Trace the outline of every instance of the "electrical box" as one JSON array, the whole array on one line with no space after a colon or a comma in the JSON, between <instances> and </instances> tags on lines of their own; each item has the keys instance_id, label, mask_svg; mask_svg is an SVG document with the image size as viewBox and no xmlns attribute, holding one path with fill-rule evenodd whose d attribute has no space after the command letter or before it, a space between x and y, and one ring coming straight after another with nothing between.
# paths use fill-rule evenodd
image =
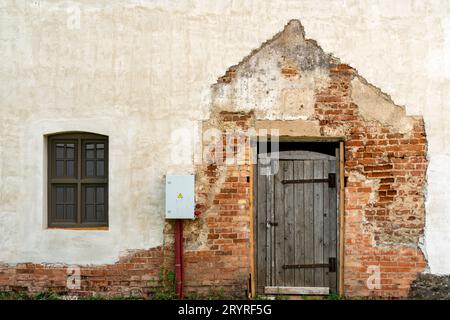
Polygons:
<instances>
[{"instance_id":1,"label":"electrical box","mask_svg":"<svg viewBox=\"0 0 450 320\"><path fill-rule=\"evenodd\" d=\"M195 180L194 175L166 175L166 219L194 219L195 202L194 195Z\"/></svg>"}]
</instances>

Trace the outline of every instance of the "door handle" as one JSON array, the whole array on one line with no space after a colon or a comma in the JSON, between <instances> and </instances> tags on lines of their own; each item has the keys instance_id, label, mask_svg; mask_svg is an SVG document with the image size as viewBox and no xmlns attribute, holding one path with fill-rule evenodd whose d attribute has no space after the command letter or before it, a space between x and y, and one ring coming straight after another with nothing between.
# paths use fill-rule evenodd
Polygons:
<instances>
[{"instance_id":1,"label":"door handle","mask_svg":"<svg viewBox=\"0 0 450 320\"><path fill-rule=\"evenodd\" d=\"M267 227L269 228L271 226L278 226L278 222L274 221L267 221Z\"/></svg>"}]
</instances>

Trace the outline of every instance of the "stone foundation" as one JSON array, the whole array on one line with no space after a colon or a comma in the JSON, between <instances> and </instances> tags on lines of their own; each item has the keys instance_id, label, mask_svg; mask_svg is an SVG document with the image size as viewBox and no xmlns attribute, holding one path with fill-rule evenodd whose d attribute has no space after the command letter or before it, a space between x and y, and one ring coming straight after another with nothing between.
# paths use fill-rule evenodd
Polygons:
<instances>
[{"instance_id":1,"label":"stone foundation","mask_svg":"<svg viewBox=\"0 0 450 320\"><path fill-rule=\"evenodd\" d=\"M412 283L409 297L412 299L429 300L450 300L450 276L441 276L429 274L422 274Z\"/></svg>"}]
</instances>

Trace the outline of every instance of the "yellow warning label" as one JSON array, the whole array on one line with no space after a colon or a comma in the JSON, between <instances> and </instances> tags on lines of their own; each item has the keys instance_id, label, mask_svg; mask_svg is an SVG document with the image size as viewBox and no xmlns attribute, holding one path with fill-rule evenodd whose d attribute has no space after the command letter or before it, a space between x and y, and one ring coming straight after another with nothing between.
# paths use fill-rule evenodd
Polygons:
<instances>
[{"instance_id":1,"label":"yellow warning label","mask_svg":"<svg viewBox=\"0 0 450 320\"><path fill-rule=\"evenodd\" d=\"M184 198L182 197L184 196L180 193L179 193L177 198L180 199Z\"/></svg>"}]
</instances>

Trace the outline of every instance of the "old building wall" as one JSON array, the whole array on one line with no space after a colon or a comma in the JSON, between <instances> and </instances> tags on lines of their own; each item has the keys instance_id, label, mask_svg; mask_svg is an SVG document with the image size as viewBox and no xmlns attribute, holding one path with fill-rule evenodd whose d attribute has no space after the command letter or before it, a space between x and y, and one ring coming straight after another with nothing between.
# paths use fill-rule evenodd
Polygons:
<instances>
[{"instance_id":1,"label":"old building wall","mask_svg":"<svg viewBox=\"0 0 450 320\"><path fill-rule=\"evenodd\" d=\"M354 69L327 54L313 41L305 39L303 28L299 21L291 21L284 30L227 72L213 88L213 109L241 112L252 112L260 127L280 129L283 135L312 138L341 138L345 144L345 175L348 180L345 190L345 214L344 237L344 292L350 296L373 295L390 297L407 296L411 283L426 266L426 261L420 246L420 240L424 233L426 171L428 162L426 157L427 143L425 128L422 117L407 116L404 108L394 104L388 96L362 78ZM379 274L381 285L373 289L367 281L375 268ZM283 119L288 120L285 128Z\"/></svg>"},{"instance_id":2,"label":"old building wall","mask_svg":"<svg viewBox=\"0 0 450 320\"><path fill-rule=\"evenodd\" d=\"M378 106L393 103L355 76L349 86L365 90L354 90L352 99L360 108L365 121L379 121L395 128L395 135L422 129L403 114L423 115L428 141L428 173L425 199L420 198L419 216L424 202L427 214L411 224L426 224L424 236L413 227L412 235L402 240L404 232L397 237L402 241L420 240L431 273L450 273L449 247L448 188L449 139L446 108L448 80L448 56L446 2L384 1L379 2L301 1L226 1L219 4L207 1L170 3L159 1L119 4L90 1L62 2L45 1L19 2L6 1L1 4L0 95L0 262L12 263L114 264L131 250L155 248L164 244L163 178L167 172L190 173L195 172L194 145L172 134L182 127L193 136L210 116L211 102L214 110L248 112L257 104L256 116L262 121L273 120L306 122L303 133L343 135L342 128L323 129L315 102L316 88L325 90L330 86L329 66L323 64L327 55L319 52L318 61L306 61L287 52L287 59L280 65L269 59L264 67L271 72L261 76L264 83L272 84L267 94L262 94L256 99L245 94L251 91L265 92L263 84L249 81L243 73L232 101L239 101L238 107L229 103L230 97L226 90L218 96L218 86L212 92L209 87L228 68L283 28L290 18L301 18L309 38L317 39L325 52L332 52L390 95L397 104L406 105L406 110L394 108L392 114L376 113ZM109 135L111 152L110 183L110 226L109 231L47 230L45 220L45 134L72 130L88 131ZM301 42L302 53L317 50L313 42ZM187 248L198 249L198 239L195 233ZM381 230L378 221L366 225L367 230ZM401 207L402 203L388 201L385 206ZM370 203L363 208L366 218L370 217ZM406 163L400 170L421 171L426 168L410 169ZM248 76L255 73L254 65L247 68ZM271 83L271 77L280 73L284 75ZM372 105L363 100L372 93ZM296 61L300 61L301 73L297 73ZM381 232L377 244L386 240ZM311 63L322 67L310 70ZM372 143L368 137L363 143ZM356 167L363 172L368 168Z\"/></svg>"}]
</instances>

